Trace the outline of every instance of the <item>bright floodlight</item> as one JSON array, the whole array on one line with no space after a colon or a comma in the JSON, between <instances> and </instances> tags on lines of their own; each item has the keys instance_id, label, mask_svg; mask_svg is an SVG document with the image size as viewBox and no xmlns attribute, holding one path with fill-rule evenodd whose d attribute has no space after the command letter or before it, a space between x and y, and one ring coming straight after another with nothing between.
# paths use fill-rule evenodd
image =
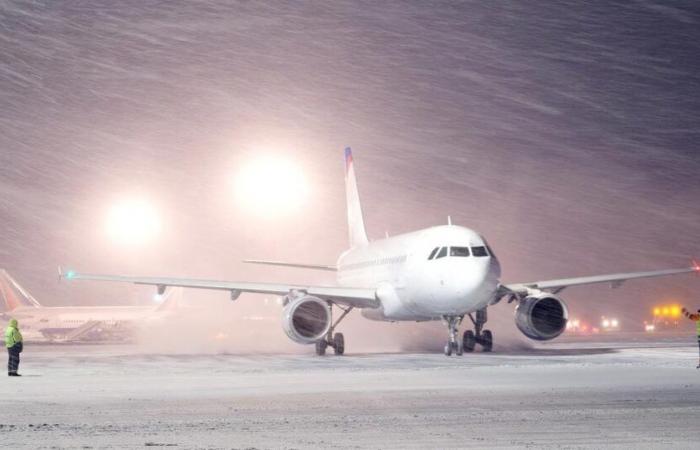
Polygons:
<instances>
[{"instance_id":1,"label":"bright floodlight","mask_svg":"<svg viewBox=\"0 0 700 450\"><path fill-rule=\"evenodd\" d=\"M234 189L237 202L246 212L261 216L273 217L292 212L301 208L307 197L309 192L308 184L302 171L295 163L279 158L262 158L251 162L241 167L234 180Z\"/></svg>"},{"instance_id":2,"label":"bright floodlight","mask_svg":"<svg viewBox=\"0 0 700 450\"><path fill-rule=\"evenodd\" d=\"M120 244L129 245L139 245L151 240L160 232L161 228L160 220L152 206L146 202L141 200L131 200L122 202L115 205L108 212L106 223L107 232L111 238Z\"/></svg>"}]
</instances>

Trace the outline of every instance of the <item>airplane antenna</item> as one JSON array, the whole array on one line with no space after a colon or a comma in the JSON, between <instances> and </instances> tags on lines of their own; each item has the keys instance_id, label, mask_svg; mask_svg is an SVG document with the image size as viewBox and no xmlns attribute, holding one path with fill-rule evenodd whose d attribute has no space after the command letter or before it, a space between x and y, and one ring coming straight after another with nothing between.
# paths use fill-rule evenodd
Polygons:
<instances>
[{"instance_id":1,"label":"airplane antenna","mask_svg":"<svg viewBox=\"0 0 700 450\"><path fill-rule=\"evenodd\" d=\"M448 223L448 225L452 225L451 216L448 215L447 219Z\"/></svg>"}]
</instances>

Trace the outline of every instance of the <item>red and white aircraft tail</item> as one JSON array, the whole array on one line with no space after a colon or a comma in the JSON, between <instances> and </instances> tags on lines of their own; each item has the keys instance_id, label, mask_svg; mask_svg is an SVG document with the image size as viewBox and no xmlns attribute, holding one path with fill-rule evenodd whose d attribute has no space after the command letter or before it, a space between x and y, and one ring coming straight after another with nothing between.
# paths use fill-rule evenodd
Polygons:
<instances>
[{"instance_id":1,"label":"red and white aircraft tail","mask_svg":"<svg viewBox=\"0 0 700 450\"><path fill-rule=\"evenodd\" d=\"M9 274L6 270L0 268L0 298L2 301L2 309L7 312L12 311L20 307L33 307L38 308L42 306L35 298L19 285Z\"/></svg>"}]
</instances>

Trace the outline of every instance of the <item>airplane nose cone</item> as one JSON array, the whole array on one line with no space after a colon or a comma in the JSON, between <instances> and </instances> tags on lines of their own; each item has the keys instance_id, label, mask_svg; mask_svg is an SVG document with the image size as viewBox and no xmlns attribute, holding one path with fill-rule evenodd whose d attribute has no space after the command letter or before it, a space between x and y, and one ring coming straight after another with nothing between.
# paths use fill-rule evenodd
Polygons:
<instances>
[{"instance_id":1,"label":"airplane nose cone","mask_svg":"<svg viewBox=\"0 0 700 450\"><path fill-rule=\"evenodd\" d=\"M457 277L457 290L462 294L467 294L482 285L489 275L489 269L488 265L482 264L472 264L467 267L459 271L459 276Z\"/></svg>"},{"instance_id":2,"label":"airplane nose cone","mask_svg":"<svg viewBox=\"0 0 700 450\"><path fill-rule=\"evenodd\" d=\"M487 297L494 291L498 283L498 272L489 261L479 262L463 269L455 279L454 289L455 301L458 305L463 305L471 302L489 300Z\"/></svg>"}]
</instances>

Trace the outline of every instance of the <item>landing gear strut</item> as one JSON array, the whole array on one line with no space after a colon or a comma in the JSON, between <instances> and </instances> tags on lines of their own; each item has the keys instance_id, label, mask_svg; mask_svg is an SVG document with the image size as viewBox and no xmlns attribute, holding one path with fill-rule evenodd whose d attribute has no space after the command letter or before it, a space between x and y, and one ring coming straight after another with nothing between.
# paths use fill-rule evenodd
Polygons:
<instances>
[{"instance_id":1,"label":"landing gear strut","mask_svg":"<svg viewBox=\"0 0 700 450\"><path fill-rule=\"evenodd\" d=\"M481 345L484 352L491 352L493 345L493 333L489 330L483 330L483 327L487 321L487 308L482 309L477 311L474 318L472 314L468 315L474 326L474 331L468 330L463 333L463 347L465 351L472 352L477 344Z\"/></svg>"},{"instance_id":2,"label":"landing gear strut","mask_svg":"<svg viewBox=\"0 0 700 450\"><path fill-rule=\"evenodd\" d=\"M352 311L353 307L348 307L344 308L336 305L342 312L342 313L329 329L325 337L315 343L315 350L317 355L321 356L325 355L326 350L329 346L333 348L336 355L344 355L345 345L343 333L333 333L338 324ZM333 304L329 304L331 315L331 322L332 320Z\"/></svg>"},{"instance_id":3,"label":"landing gear strut","mask_svg":"<svg viewBox=\"0 0 700 450\"><path fill-rule=\"evenodd\" d=\"M443 316L443 322L448 326L448 341L444 348L444 354L447 356L451 356L454 351L458 356L463 354L463 347L462 342L459 342L458 338L458 328L462 321L464 316Z\"/></svg>"}]
</instances>

